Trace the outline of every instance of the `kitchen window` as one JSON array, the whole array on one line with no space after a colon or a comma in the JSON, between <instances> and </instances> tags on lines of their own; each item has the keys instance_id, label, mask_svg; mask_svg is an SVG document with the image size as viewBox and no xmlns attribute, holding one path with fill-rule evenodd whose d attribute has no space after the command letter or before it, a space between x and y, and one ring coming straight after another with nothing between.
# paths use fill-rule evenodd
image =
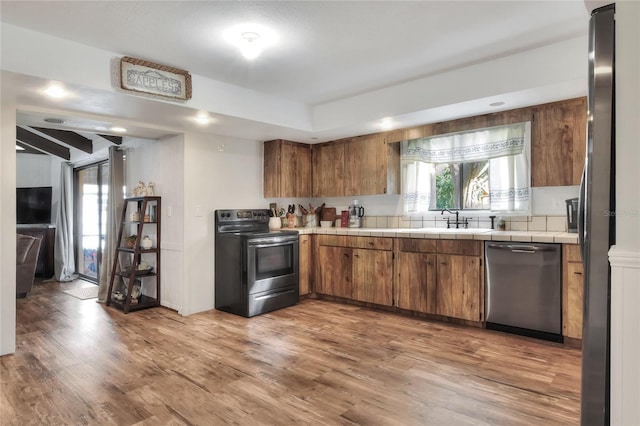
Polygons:
<instances>
[{"instance_id":1,"label":"kitchen window","mask_svg":"<svg viewBox=\"0 0 640 426\"><path fill-rule=\"evenodd\" d=\"M415 139L402 142L401 160L402 164L402 184L404 211L407 215L427 213L446 208L451 209L484 211L502 213L530 214L530 121L510 125L493 127Z\"/></svg>"}]
</instances>

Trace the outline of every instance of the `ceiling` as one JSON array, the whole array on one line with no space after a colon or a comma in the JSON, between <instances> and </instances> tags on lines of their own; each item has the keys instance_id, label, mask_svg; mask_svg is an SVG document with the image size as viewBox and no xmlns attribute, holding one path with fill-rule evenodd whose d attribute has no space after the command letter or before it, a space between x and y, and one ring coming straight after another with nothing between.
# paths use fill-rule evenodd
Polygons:
<instances>
[{"instance_id":1,"label":"ceiling","mask_svg":"<svg viewBox=\"0 0 640 426\"><path fill-rule=\"evenodd\" d=\"M245 1L109 1L89 2L67 1L4 1L0 3L0 18L2 22L101 49L184 69L203 78L251 90L310 108L469 66L587 34L588 14L583 1L282 1L263 2ZM42 126L42 119L53 112L64 115L81 129L87 121L101 121L100 115L127 117L143 122L152 117L162 130L148 133L154 136L183 128L190 114L189 105L175 105L102 90L78 87L92 98L71 100L60 109L60 104L46 103L22 89L23 104L28 106L18 116L20 124ZM248 61L222 38L222 32L231 26L246 22L256 22L273 30L279 38L278 42L253 61ZM232 115L218 114L213 132L256 138L313 136L313 125L305 129L292 129ZM41 79L10 73L2 73L12 84L3 86L37 87ZM147 118L140 110L152 104L154 109ZM322 139L341 136L336 132L318 135ZM138 136L147 136L144 129L137 129ZM342 133L364 129L344 128Z\"/></svg>"}]
</instances>

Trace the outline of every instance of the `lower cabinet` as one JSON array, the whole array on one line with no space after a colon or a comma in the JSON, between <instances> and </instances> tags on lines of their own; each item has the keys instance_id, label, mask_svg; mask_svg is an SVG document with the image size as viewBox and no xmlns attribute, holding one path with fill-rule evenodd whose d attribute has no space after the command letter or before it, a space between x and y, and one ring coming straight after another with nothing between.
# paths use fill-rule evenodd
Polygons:
<instances>
[{"instance_id":1,"label":"lower cabinet","mask_svg":"<svg viewBox=\"0 0 640 426\"><path fill-rule=\"evenodd\" d=\"M459 255L437 255L437 270L436 313L440 315L473 321L480 321L480 281L481 273L479 257Z\"/></svg>"},{"instance_id":2,"label":"lower cabinet","mask_svg":"<svg viewBox=\"0 0 640 426\"><path fill-rule=\"evenodd\" d=\"M577 339L582 339L583 311L583 279L584 281L583 268L578 245L573 245L565 244L563 247L563 282L562 299L563 335L570 338Z\"/></svg>"},{"instance_id":3,"label":"lower cabinet","mask_svg":"<svg viewBox=\"0 0 640 426\"><path fill-rule=\"evenodd\" d=\"M393 304L393 252L391 251L360 249L352 249L352 281L353 289L352 298L355 300L389 306Z\"/></svg>"},{"instance_id":4,"label":"lower cabinet","mask_svg":"<svg viewBox=\"0 0 640 426\"><path fill-rule=\"evenodd\" d=\"M472 321L481 321L483 314L484 283L482 265L482 243L478 241L398 239L398 271L395 289L395 304L399 308Z\"/></svg>"},{"instance_id":5,"label":"lower cabinet","mask_svg":"<svg viewBox=\"0 0 640 426\"><path fill-rule=\"evenodd\" d=\"M436 313L436 254L405 252L400 251L398 255L397 265L398 273L398 283L396 287L396 306L403 309L419 312L434 314Z\"/></svg>"},{"instance_id":6,"label":"lower cabinet","mask_svg":"<svg viewBox=\"0 0 640 426\"><path fill-rule=\"evenodd\" d=\"M305 295L311 293L311 282L312 264L311 266L312 250L311 235L299 235L299 295Z\"/></svg>"},{"instance_id":7,"label":"lower cabinet","mask_svg":"<svg viewBox=\"0 0 640 426\"><path fill-rule=\"evenodd\" d=\"M315 289L317 293L382 305L393 306L393 240L388 238L358 237L330 236L319 236ZM383 247L379 251L376 247Z\"/></svg>"},{"instance_id":8,"label":"lower cabinet","mask_svg":"<svg viewBox=\"0 0 640 426\"><path fill-rule=\"evenodd\" d=\"M315 289L317 293L325 294L339 297L348 298L352 297L352 252L351 248L320 245L318 249L318 266L317 264L318 277Z\"/></svg>"}]
</instances>

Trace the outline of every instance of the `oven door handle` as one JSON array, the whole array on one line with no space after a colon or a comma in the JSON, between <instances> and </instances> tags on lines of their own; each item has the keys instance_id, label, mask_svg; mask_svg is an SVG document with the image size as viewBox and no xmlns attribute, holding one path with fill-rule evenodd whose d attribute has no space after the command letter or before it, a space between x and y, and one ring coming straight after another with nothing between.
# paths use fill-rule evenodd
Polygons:
<instances>
[{"instance_id":1,"label":"oven door handle","mask_svg":"<svg viewBox=\"0 0 640 426\"><path fill-rule=\"evenodd\" d=\"M264 248L282 246L289 245L299 242L296 240L278 240L274 241L271 239L266 239L264 240L254 240L248 242L248 246L252 248Z\"/></svg>"}]
</instances>

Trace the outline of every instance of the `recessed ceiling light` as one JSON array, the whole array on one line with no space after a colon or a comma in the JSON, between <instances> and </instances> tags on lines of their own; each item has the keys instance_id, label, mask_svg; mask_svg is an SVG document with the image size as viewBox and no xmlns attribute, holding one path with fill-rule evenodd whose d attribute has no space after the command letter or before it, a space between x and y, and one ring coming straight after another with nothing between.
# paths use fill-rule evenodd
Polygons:
<instances>
[{"instance_id":1,"label":"recessed ceiling light","mask_svg":"<svg viewBox=\"0 0 640 426\"><path fill-rule=\"evenodd\" d=\"M499 102L494 102L489 104L489 106L495 107L504 105L506 103L502 101L497 101Z\"/></svg>"},{"instance_id":2,"label":"recessed ceiling light","mask_svg":"<svg viewBox=\"0 0 640 426\"><path fill-rule=\"evenodd\" d=\"M16 145L15 147L16 151L23 151L26 149L20 146Z\"/></svg>"},{"instance_id":3,"label":"recessed ceiling light","mask_svg":"<svg viewBox=\"0 0 640 426\"><path fill-rule=\"evenodd\" d=\"M64 120L57 118L46 118L42 121L48 122L46 123L57 124L64 124L65 122Z\"/></svg>"},{"instance_id":4,"label":"recessed ceiling light","mask_svg":"<svg viewBox=\"0 0 640 426\"><path fill-rule=\"evenodd\" d=\"M117 126L113 126L115 127L111 127L109 130L116 133L123 133L127 131L127 129L123 127Z\"/></svg>"},{"instance_id":5,"label":"recessed ceiling light","mask_svg":"<svg viewBox=\"0 0 640 426\"><path fill-rule=\"evenodd\" d=\"M69 94L67 90L61 85L56 83L53 83L43 90L43 93L52 98L56 99L60 99L65 97Z\"/></svg>"},{"instance_id":6,"label":"recessed ceiling light","mask_svg":"<svg viewBox=\"0 0 640 426\"><path fill-rule=\"evenodd\" d=\"M206 125L213 121L212 120L212 119L209 115L205 113L199 113L198 115L193 118L193 119L197 124L202 125Z\"/></svg>"},{"instance_id":7,"label":"recessed ceiling light","mask_svg":"<svg viewBox=\"0 0 640 426\"><path fill-rule=\"evenodd\" d=\"M390 130L392 129L394 125L393 120L389 117L385 117L387 118L383 118L380 122L380 128L384 130Z\"/></svg>"},{"instance_id":8,"label":"recessed ceiling light","mask_svg":"<svg viewBox=\"0 0 640 426\"><path fill-rule=\"evenodd\" d=\"M263 26L256 24L241 24L230 28L223 33L223 38L229 43L239 48L242 55L247 59L254 59L261 54L264 49L273 45L276 41L277 37L273 31Z\"/></svg>"}]
</instances>

